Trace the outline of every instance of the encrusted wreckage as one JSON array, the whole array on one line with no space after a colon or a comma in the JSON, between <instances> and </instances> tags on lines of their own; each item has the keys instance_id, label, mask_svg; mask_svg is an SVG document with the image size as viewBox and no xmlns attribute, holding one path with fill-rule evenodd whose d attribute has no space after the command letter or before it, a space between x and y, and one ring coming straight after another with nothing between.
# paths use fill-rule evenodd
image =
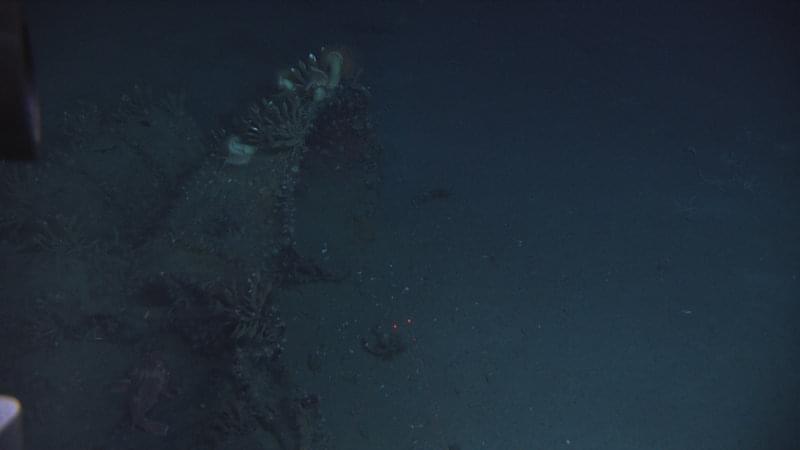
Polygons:
<instances>
[{"instance_id":1,"label":"encrusted wreckage","mask_svg":"<svg viewBox=\"0 0 800 450\"><path fill-rule=\"evenodd\" d=\"M0 165L0 194L6 206L0 216L0 251L30 253L30 271L19 268L32 285L46 286L36 304L47 304L47 315L36 309L37 337L21 344L28 359L42 343L56 342L67 359L82 357L100 344L113 351L118 366L103 367L117 379L129 375L129 397L119 400L120 414L144 433L96 424L98 442L86 443L86 447L150 447L154 436L166 434L172 448L218 448L245 435L255 441L270 433L282 449L329 448L322 424L320 398L296 385L282 359L285 325L281 315L280 289L297 284L340 281L346 274L330 272L296 253L295 242L296 191L299 186L336 180L363 190L357 215L365 219L375 201L380 150L368 118L368 91L353 78L352 64L344 49L328 49L303 60L278 76L276 92L246 109L232 131L210 143L188 113L185 94L165 94L160 100L148 89L137 86L110 111L84 103L78 112L64 115L63 149L53 149L46 164L28 169ZM87 397L73 423L63 423L63 429L82 429L83 424L96 422L87 414L101 414L107 403ZM1 311L11 324L33 322ZM176 380L182 388L172 396L166 379ZM72 292L79 281L85 288L65 301L63 292ZM182 408L202 397L204 408ZM43 411L42 421L65 420ZM330 165L327 177L312 178ZM48 273L66 274L54 281ZM168 414L179 409L187 414Z\"/></svg>"}]
</instances>

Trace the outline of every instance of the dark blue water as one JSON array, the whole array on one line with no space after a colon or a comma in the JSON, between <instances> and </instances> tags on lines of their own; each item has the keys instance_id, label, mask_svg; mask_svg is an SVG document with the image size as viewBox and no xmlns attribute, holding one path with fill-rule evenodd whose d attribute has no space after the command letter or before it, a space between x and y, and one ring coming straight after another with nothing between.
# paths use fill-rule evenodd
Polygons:
<instances>
[{"instance_id":1,"label":"dark blue water","mask_svg":"<svg viewBox=\"0 0 800 450\"><path fill-rule=\"evenodd\" d=\"M19 396L31 411L25 422L32 448L202 448L189 437L212 427L221 428L207 448L358 449L800 449L800 304L800 5L796 2L443 2L422 1L181 3L82 2L78 5L30 2L29 17L45 126L45 155L70 153L60 120L87 102L111 110L136 83L158 92L186 92L185 111L196 121L200 136L226 127L254 101L274 90L275 72L325 45L344 44L361 72L358 82L369 89L369 112L380 147L378 187L365 192L364 183L335 170L303 168L296 196L294 249L320 266L346 275L339 281L304 282L280 289L274 302L286 324L284 348L270 375L251 382L251 391L274 397L274 423L232 387L231 350L196 355L172 327L173 299L133 305L130 293L108 287L121 282L137 293L157 273L193 265L210 256L197 248L144 264L143 243L190 224L148 226L130 252L115 250L110 234L101 236L117 259L135 258L138 263L109 273L63 271L12 244L20 235L3 238L4 267L2 287L7 298L4 339L0 391ZM171 425L166 437L131 426L126 397L112 386L155 347L174 365L169 387L146 417ZM85 316L109 315L135 330L112 342L87 343L85 318L64 313L78 296ZM365 347L396 342L403 348L385 359ZM227 265L218 279L247 278L249 268ZM26 274L48 270L54 287L22 280ZM248 206L219 196L231 216ZM15 333L41 336L20 351ZM44 170L41 183L59 183ZM263 222L242 224L249 234ZM107 182L107 196L120 195Z\"/></svg>"}]
</instances>

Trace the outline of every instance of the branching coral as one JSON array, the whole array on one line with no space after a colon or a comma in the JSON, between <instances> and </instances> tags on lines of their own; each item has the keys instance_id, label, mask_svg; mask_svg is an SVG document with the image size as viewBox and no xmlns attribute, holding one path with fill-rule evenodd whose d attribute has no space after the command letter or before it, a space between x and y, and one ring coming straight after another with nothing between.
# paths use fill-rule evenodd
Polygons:
<instances>
[{"instance_id":1,"label":"branching coral","mask_svg":"<svg viewBox=\"0 0 800 450\"><path fill-rule=\"evenodd\" d=\"M230 164L241 165L248 164L256 149L276 151L288 150L302 153L306 150L308 136L312 129L322 101L330 99L333 93L339 86L342 79L352 72L352 61L344 56L347 52L341 49L327 49L322 47L319 59L311 52L306 60L299 61L297 65L280 73L278 79L278 88L282 91L271 98L266 98L251 106L241 119L242 131L225 140L228 154L226 161Z\"/></svg>"},{"instance_id":2,"label":"branching coral","mask_svg":"<svg viewBox=\"0 0 800 450\"><path fill-rule=\"evenodd\" d=\"M296 95L290 94L273 99L264 99L258 104L252 105L246 115L242 120L245 126L245 130L243 134L244 141L259 148L266 148L274 150L304 148L307 137L312 128L313 122L313 115L310 106L304 103Z\"/></svg>"},{"instance_id":3,"label":"branching coral","mask_svg":"<svg viewBox=\"0 0 800 450\"><path fill-rule=\"evenodd\" d=\"M277 356L281 350L281 343L285 325L279 316L277 308L273 303L271 297L273 286L272 281L263 281L259 273L255 273L248 280L248 289L244 291L239 290L236 285L224 290L219 298L226 326L230 332L230 338L240 347L245 347L258 352L260 356L271 359Z\"/></svg>"}]
</instances>

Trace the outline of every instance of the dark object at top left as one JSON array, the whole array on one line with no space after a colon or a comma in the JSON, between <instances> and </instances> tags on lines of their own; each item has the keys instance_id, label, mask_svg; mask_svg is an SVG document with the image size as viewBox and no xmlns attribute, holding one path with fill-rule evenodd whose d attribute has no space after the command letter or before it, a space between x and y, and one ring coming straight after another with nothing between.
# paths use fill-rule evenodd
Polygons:
<instances>
[{"instance_id":1,"label":"dark object at top left","mask_svg":"<svg viewBox=\"0 0 800 450\"><path fill-rule=\"evenodd\" d=\"M36 160L41 135L39 106L33 78L32 54L28 29L21 1L3 0L0 4L0 140L0 160Z\"/></svg>"}]
</instances>

